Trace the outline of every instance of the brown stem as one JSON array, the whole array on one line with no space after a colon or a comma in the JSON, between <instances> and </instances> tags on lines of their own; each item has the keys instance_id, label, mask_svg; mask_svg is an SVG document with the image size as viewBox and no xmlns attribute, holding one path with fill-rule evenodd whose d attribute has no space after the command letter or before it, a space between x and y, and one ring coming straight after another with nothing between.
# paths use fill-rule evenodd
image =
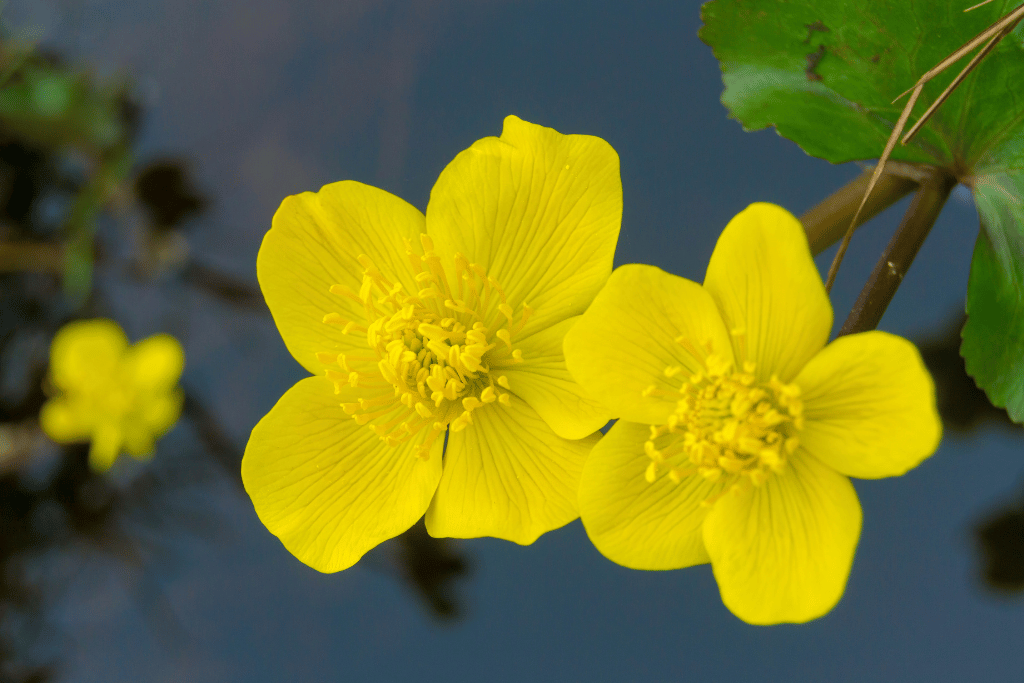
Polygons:
<instances>
[{"instance_id":1,"label":"brown stem","mask_svg":"<svg viewBox=\"0 0 1024 683\"><path fill-rule=\"evenodd\" d=\"M59 245L44 243L18 242L0 242L0 272L21 272L62 273L63 267L63 250Z\"/></svg>"},{"instance_id":2,"label":"brown stem","mask_svg":"<svg viewBox=\"0 0 1024 683\"><path fill-rule=\"evenodd\" d=\"M957 179L947 171L940 169L933 169L922 181L903 219L876 265L843 326L839 332L839 336L875 329L878 324L912 262L939 215L943 206L957 183Z\"/></svg>"},{"instance_id":3,"label":"brown stem","mask_svg":"<svg viewBox=\"0 0 1024 683\"><path fill-rule=\"evenodd\" d=\"M191 263L181 272L184 280L235 306L252 309L264 313L269 313L263 294L258 286L228 276L208 267L195 263Z\"/></svg>"},{"instance_id":4,"label":"brown stem","mask_svg":"<svg viewBox=\"0 0 1024 683\"><path fill-rule=\"evenodd\" d=\"M800 219L808 236L811 250L816 256L843 237L851 222L871 177L872 170L868 169L861 175L803 214ZM921 178L927 175L927 171L915 165L890 161L868 199L858 219L858 227L915 190Z\"/></svg>"}]
</instances>

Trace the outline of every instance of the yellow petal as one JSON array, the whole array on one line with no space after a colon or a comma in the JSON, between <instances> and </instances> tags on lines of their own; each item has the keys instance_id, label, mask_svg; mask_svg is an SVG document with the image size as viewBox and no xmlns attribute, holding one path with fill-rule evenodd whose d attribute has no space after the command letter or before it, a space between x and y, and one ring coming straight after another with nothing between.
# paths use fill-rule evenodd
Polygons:
<instances>
[{"instance_id":1,"label":"yellow petal","mask_svg":"<svg viewBox=\"0 0 1024 683\"><path fill-rule=\"evenodd\" d=\"M365 312L360 302L328 292L332 285L339 283L355 293L359 292L364 269L357 260L360 254L368 255L380 272L392 282L401 282L407 292L415 292L403 238L409 238L419 251L419 236L424 226L423 214L399 198L373 187L350 181L326 185L317 193L309 192L285 198L274 217L272 227L263 240L257 259L257 271L259 283L278 328L291 354L311 373L320 374L324 367L315 357L316 352L366 352L365 333L342 334L343 326L323 324L325 314L333 312L365 326Z\"/></svg>"},{"instance_id":2,"label":"yellow petal","mask_svg":"<svg viewBox=\"0 0 1024 683\"><path fill-rule=\"evenodd\" d=\"M135 344L128 350L125 360L128 365L132 382L142 392L165 392L175 386L183 370L184 364L184 354L180 343L173 336L165 334L157 334Z\"/></svg>"},{"instance_id":3,"label":"yellow petal","mask_svg":"<svg viewBox=\"0 0 1024 683\"><path fill-rule=\"evenodd\" d=\"M105 472L111 467L121 452L124 439L124 431L120 425L112 421L104 421L97 425L92 434L88 458L90 466L95 472Z\"/></svg>"},{"instance_id":4,"label":"yellow petal","mask_svg":"<svg viewBox=\"0 0 1024 683\"><path fill-rule=\"evenodd\" d=\"M727 226L720 237L709 263L704 285L715 299L730 330L744 330L746 335L745 343L737 337L737 359L755 361L759 379L765 381L774 373L784 382L791 381L813 355L825 345L832 325L832 310L819 273L811 257L805 233L799 221L782 208L767 203L755 203L737 215ZM741 347L744 343L748 352L744 354Z\"/></svg>"},{"instance_id":5,"label":"yellow petal","mask_svg":"<svg viewBox=\"0 0 1024 683\"><path fill-rule=\"evenodd\" d=\"M359 426L338 404L352 397L335 395L333 384L325 378L311 377L296 383L254 428L243 457L241 472L244 485L262 522L299 560L322 572L335 572L351 566L370 549L410 528L425 512L440 477L442 439L437 439L430 461L423 462L413 453L414 440L389 448L366 426Z\"/></svg>"},{"instance_id":6,"label":"yellow petal","mask_svg":"<svg viewBox=\"0 0 1024 683\"><path fill-rule=\"evenodd\" d=\"M88 386L97 382L104 382L115 373L128 346L128 340L119 325L113 321L105 319L73 321L60 329L51 343L50 364L50 375L55 385L63 389L75 389Z\"/></svg>"},{"instance_id":7,"label":"yellow petal","mask_svg":"<svg viewBox=\"0 0 1024 683\"><path fill-rule=\"evenodd\" d=\"M91 436L94 425L91 415L78 410L63 397L52 398L44 404L40 411L40 425L44 433L52 440L58 443L70 443L88 440Z\"/></svg>"},{"instance_id":8,"label":"yellow petal","mask_svg":"<svg viewBox=\"0 0 1024 683\"><path fill-rule=\"evenodd\" d=\"M569 439L578 439L591 435L607 423L612 416L575 381L566 367L562 346L565 333L579 320L577 316L545 329L515 344L523 353L524 362L500 371L508 377L510 390L537 411L558 436Z\"/></svg>"},{"instance_id":9,"label":"yellow petal","mask_svg":"<svg viewBox=\"0 0 1024 683\"><path fill-rule=\"evenodd\" d=\"M176 423L181 413L184 401L184 395L180 388L172 391L158 392L150 395L140 402L132 417L154 437L162 436L166 432Z\"/></svg>"},{"instance_id":10,"label":"yellow petal","mask_svg":"<svg viewBox=\"0 0 1024 683\"><path fill-rule=\"evenodd\" d=\"M934 452L941 438L941 423L937 412L933 381L915 346L904 339L879 330L839 338L830 344L810 361L795 381L802 391L806 424L799 436L801 445L824 463L846 475L861 478L879 478L903 474Z\"/></svg>"},{"instance_id":11,"label":"yellow petal","mask_svg":"<svg viewBox=\"0 0 1024 683\"><path fill-rule=\"evenodd\" d=\"M124 436L123 450L133 457L139 460L148 460L154 453L156 444L152 431L142 425L134 424L129 422L124 425L125 429Z\"/></svg>"},{"instance_id":12,"label":"yellow petal","mask_svg":"<svg viewBox=\"0 0 1024 683\"><path fill-rule=\"evenodd\" d=\"M680 568L709 562L702 538L702 525L709 510L700 503L719 492L721 486L698 476L685 477L676 485L665 475L648 484L644 474L651 461L644 451L644 443L649 437L649 426L620 420L594 448L584 467L579 493L581 519L591 540L601 553L616 563L632 568L652 570Z\"/></svg>"},{"instance_id":13,"label":"yellow petal","mask_svg":"<svg viewBox=\"0 0 1024 683\"><path fill-rule=\"evenodd\" d=\"M679 389L683 379L703 369L702 363L684 348L684 344L706 353L705 343L716 353L731 361L729 336L712 298L700 285L665 272L653 266L631 264L617 268L580 321L566 335L564 347L567 365L574 378L594 397L609 408L614 417L650 424L664 423L676 407L676 399L672 393ZM669 379L664 372L669 367L681 367L684 371ZM645 392L651 385L660 390L645 396Z\"/></svg>"},{"instance_id":14,"label":"yellow petal","mask_svg":"<svg viewBox=\"0 0 1024 683\"><path fill-rule=\"evenodd\" d=\"M600 435L578 440L566 440L557 436L535 411L518 398L513 398L510 405L490 404L473 411L471 424L460 431L450 432L441 481L426 516L426 526L431 536L467 538L491 536L529 545L543 533L562 526L578 517L576 494L583 462Z\"/></svg>"},{"instance_id":15,"label":"yellow petal","mask_svg":"<svg viewBox=\"0 0 1024 683\"><path fill-rule=\"evenodd\" d=\"M801 623L824 615L837 603L845 589L861 527L861 507L849 479L799 450L781 474L772 476L764 485L738 494L728 493L717 502L705 521L703 538L724 603L737 617L751 624Z\"/></svg>"},{"instance_id":16,"label":"yellow petal","mask_svg":"<svg viewBox=\"0 0 1024 683\"><path fill-rule=\"evenodd\" d=\"M486 137L458 155L443 171L433 189L427 210L427 231L435 240L439 254L450 256L459 251L471 262L481 266L502 285L514 309L526 301L534 310L524 335L583 312L609 275L621 221L622 195L617 153L602 139L583 135L566 135L510 116L506 118L501 138Z\"/></svg>"}]
</instances>

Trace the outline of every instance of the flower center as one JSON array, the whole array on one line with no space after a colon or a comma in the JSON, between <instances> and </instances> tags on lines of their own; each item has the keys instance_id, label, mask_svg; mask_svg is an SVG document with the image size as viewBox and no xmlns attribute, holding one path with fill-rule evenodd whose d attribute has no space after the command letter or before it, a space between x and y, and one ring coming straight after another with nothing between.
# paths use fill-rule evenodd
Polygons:
<instances>
[{"instance_id":1,"label":"flower center","mask_svg":"<svg viewBox=\"0 0 1024 683\"><path fill-rule=\"evenodd\" d=\"M452 431L464 430L472 421L472 411L488 403L510 404L508 379L500 370L523 360L521 350L513 348L512 338L521 331L532 310L524 303L516 319L499 283L478 265L470 263L461 253L455 253L452 279L443 266L428 235L421 234L422 256L406 241L406 257L419 290L412 294L380 272L368 255L357 256L364 269L361 290L356 294L341 285L333 285L330 292L358 301L365 310L366 325L345 319L335 312L325 315L323 322L343 326L343 333L364 335L370 354L355 356L327 353L317 353L338 393L342 386L384 388L380 395L341 405L359 424L367 424L391 447L403 442L427 428L428 434L416 448L417 456L427 460L434 440L450 426Z\"/></svg>"},{"instance_id":2,"label":"flower center","mask_svg":"<svg viewBox=\"0 0 1024 683\"><path fill-rule=\"evenodd\" d=\"M803 406L798 385L781 383L775 375L766 383L756 381L755 363L747 361L740 372L719 356L711 354L703 357L704 370L684 379L678 392L666 392L650 387L645 393L673 394L677 397L677 407L665 425L652 425L650 438L645 443L645 450L651 461L645 473L648 482L654 482L663 472L675 483L690 475L697 474L711 481L731 482L733 489L750 484L761 487L773 473L781 472L799 444L798 432L803 428ZM683 372L679 366L668 366L664 374L671 378ZM711 506L725 491L703 502Z\"/></svg>"}]
</instances>

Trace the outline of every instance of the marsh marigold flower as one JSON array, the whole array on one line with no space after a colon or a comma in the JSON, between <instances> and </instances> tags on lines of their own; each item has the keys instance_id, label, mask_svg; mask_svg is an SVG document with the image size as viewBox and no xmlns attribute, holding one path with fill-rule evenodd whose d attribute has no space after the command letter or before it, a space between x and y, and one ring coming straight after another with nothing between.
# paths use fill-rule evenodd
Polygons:
<instances>
[{"instance_id":1,"label":"marsh marigold flower","mask_svg":"<svg viewBox=\"0 0 1024 683\"><path fill-rule=\"evenodd\" d=\"M351 567L370 548L406 530L422 516L431 535L458 537L494 536L523 544L578 517L576 494L583 463L608 415L571 380L562 355L562 338L607 280L620 225L622 200L617 155L601 138L559 133L509 116L500 138L484 138L456 157L441 174L430 195L426 215L387 192L355 182L339 182L283 200L260 249L257 265L259 283L289 352L314 376L297 382L253 429L242 463L243 482L263 523L302 561L323 572Z\"/></svg>"},{"instance_id":2,"label":"marsh marigold flower","mask_svg":"<svg viewBox=\"0 0 1024 683\"><path fill-rule=\"evenodd\" d=\"M184 357L182 347L174 337L166 334L157 334L130 346L124 332L116 322L104 318L71 322L60 329L51 343L48 383L55 394L43 407L40 414L40 425L47 436L59 443L90 442L89 463L97 471L106 471L122 451L142 460L152 454L156 440L173 426L182 411L183 395L177 383L183 369Z\"/></svg>"},{"instance_id":3,"label":"marsh marigold flower","mask_svg":"<svg viewBox=\"0 0 1024 683\"><path fill-rule=\"evenodd\" d=\"M877 478L901 475L935 451L941 434L932 381L914 345L880 330L845 336L826 345L832 323L832 310L799 222L780 207L756 203L734 218L718 239L703 286L643 264L620 266L565 340L566 361L575 379L621 418L594 449L584 468L579 495L581 517L590 538L603 554L619 564L638 569L673 569L710 562L726 607L750 623L804 622L829 612L844 592L861 526L861 507L848 477Z\"/></svg>"}]
</instances>

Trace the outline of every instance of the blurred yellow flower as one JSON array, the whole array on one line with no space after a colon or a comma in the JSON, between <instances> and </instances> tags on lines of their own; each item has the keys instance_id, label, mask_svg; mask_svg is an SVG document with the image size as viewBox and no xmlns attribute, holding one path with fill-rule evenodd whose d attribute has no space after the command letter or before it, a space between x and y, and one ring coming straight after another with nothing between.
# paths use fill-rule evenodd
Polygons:
<instances>
[{"instance_id":1,"label":"blurred yellow flower","mask_svg":"<svg viewBox=\"0 0 1024 683\"><path fill-rule=\"evenodd\" d=\"M41 408L40 421L43 431L53 440L59 443L90 441L89 462L98 471L106 471L123 450L140 460L152 454L156 440L171 428L180 416L184 394L176 385L183 369L184 359L182 347L174 337L166 334L157 334L130 346L124 333L116 322L104 318L71 322L59 330L51 343L49 383L57 393Z\"/></svg>"},{"instance_id":2,"label":"blurred yellow flower","mask_svg":"<svg viewBox=\"0 0 1024 683\"><path fill-rule=\"evenodd\" d=\"M422 516L431 535L461 537L493 536L524 544L578 517L576 495L582 464L608 417L570 378L562 354L562 337L608 279L620 224L622 202L618 157L607 143L596 137L562 134L509 116L500 138L484 138L454 158L432 189L426 215L387 192L354 182L340 182L283 200L259 252L257 267L261 288L290 353L315 376L299 381L254 428L242 462L242 479L262 522L303 562L324 572L346 569L377 544L404 531Z\"/></svg>"},{"instance_id":3,"label":"blurred yellow flower","mask_svg":"<svg viewBox=\"0 0 1024 683\"><path fill-rule=\"evenodd\" d=\"M880 330L847 336L827 344L833 313L800 223L782 208L756 203L735 217L720 236L702 286L647 265L620 266L564 341L567 364L577 381L621 418L594 449L585 466L579 493L581 518L593 543L607 558L636 569L672 569L710 562L726 607L749 623L803 622L823 615L837 603L845 588L861 527L861 507L848 477L875 478L901 475L935 451L942 436L931 378L913 344Z\"/></svg>"}]
</instances>

